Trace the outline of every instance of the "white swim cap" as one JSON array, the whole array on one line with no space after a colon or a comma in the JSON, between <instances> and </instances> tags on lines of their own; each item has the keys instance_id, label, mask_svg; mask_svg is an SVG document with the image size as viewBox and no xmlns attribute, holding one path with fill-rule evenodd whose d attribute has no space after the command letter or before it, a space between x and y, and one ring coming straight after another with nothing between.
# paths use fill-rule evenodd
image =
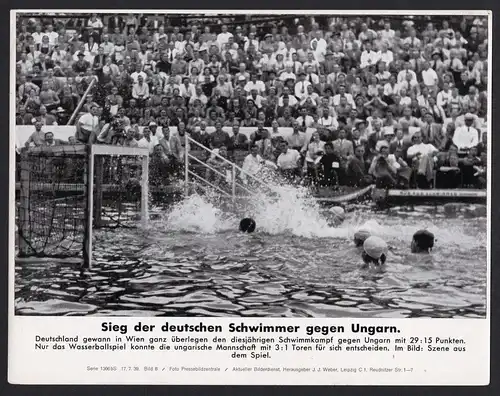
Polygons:
<instances>
[{"instance_id":1,"label":"white swim cap","mask_svg":"<svg viewBox=\"0 0 500 396\"><path fill-rule=\"evenodd\" d=\"M372 235L371 234L368 230L364 229L360 229L356 231L354 235L354 240L358 240L362 242L363 242L368 238Z\"/></svg>"},{"instance_id":2,"label":"white swim cap","mask_svg":"<svg viewBox=\"0 0 500 396\"><path fill-rule=\"evenodd\" d=\"M335 206L331 208L330 207L329 212L334 216L335 220L342 221L346 220L345 219L345 212L343 208L339 206Z\"/></svg>"},{"instance_id":3,"label":"white swim cap","mask_svg":"<svg viewBox=\"0 0 500 396\"><path fill-rule=\"evenodd\" d=\"M387 254L388 248L387 243L382 239L378 237L374 236L370 236L364 241L363 248L366 254L374 259L379 259L383 254Z\"/></svg>"}]
</instances>

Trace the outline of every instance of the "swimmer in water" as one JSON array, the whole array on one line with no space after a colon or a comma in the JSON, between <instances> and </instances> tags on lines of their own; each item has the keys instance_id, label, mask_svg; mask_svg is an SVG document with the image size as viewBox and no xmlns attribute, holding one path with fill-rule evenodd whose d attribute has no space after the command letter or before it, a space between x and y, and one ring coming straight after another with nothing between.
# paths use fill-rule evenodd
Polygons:
<instances>
[{"instance_id":1,"label":"swimmer in water","mask_svg":"<svg viewBox=\"0 0 500 396\"><path fill-rule=\"evenodd\" d=\"M370 236L364 241L363 246L362 258L364 262L363 268L367 268L372 264L377 267L380 267L385 264L388 247L385 241L378 237L374 236Z\"/></svg>"},{"instance_id":2,"label":"swimmer in water","mask_svg":"<svg viewBox=\"0 0 500 396\"><path fill-rule=\"evenodd\" d=\"M241 220L239 226L239 230L242 232L251 233L255 231L256 226L256 222L251 218L245 218Z\"/></svg>"},{"instance_id":3,"label":"swimmer in water","mask_svg":"<svg viewBox=\"0 0 500 396\"><path fill-rule=\"evenodd\" d=\"M339 206L334 206L327 211L327 218L329 225L334 226L338 226L344 222L345 218L345 212L343 208Z\"/></svg>"},{"instance_id":4,"label":"swimmer in water","mask_svg":"<svg viewBox=\"0 0 500 396\"><path fill-rule=\"evenodd\" d=\"M371 236L371 234L368 230L364 229L360 229L354 233L354 243L356 247L363 247L365 240Z\"/></svg>"},{"instance_id":5,"label":"swimmer in water","mask_svg":"<svg viewBox=\"0 0 500 396\"><path fill-rule=\"evenodd\" d=\"M434 245L435 239L434 234L426 230L418 230L413 236L411 244L411 253L430 253Z\"/></svg>"}]
</instances>

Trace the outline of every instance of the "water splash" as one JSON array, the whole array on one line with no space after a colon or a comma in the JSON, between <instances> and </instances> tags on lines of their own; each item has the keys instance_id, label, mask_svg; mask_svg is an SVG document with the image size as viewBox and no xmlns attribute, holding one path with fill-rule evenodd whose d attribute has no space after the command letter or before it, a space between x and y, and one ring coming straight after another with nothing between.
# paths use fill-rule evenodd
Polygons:
<instances>
[{"instance_id":1,"label":"water splash","mask_svg":"<svg viewBox=\"0 0 500 396\"><path fill-rule=\"evenodd\" d=\"M486 231L473 230L462 219L458 219L455 225L442 228L438 226L440 222L430 215L408 219L403 219L383 213L373 213L368 209L358 209L348 214L344 223L336 227L332 225L328 218L328 211L322 208L313 198L309 190L302 186L291 186L271 175L267 174L265 178L266 184L271 190L263 188L254 188L255 195L243 203L243 209L238 212L217 194L192 195L174 205L171 210L153 225L153 229L171 232L191 232L205 234L215 234L226 231L238 231L238 222L243 217L253 217L257 224L257 232L273 235L291 235L308 238L331 238L352 240L354 234L359 228L363 228L395 245L409 244L414 233L420 229L427 229L435 234L438 244L468 248L486 246Z\"/></svg>"},{"instance_id":2,"label":"water splash","mask_svg":"<svg viewBox=\"0 0 500 396\"><path fill-rule=\"evenodd\" d=\"M225 212L214 204L210 200L199 195L194 194L179 202L174 205L169 213L162 219L161 224L165 226L165 230L172 231L197 232L207 234L215 233L234 228L236 219L233 214Z\"/></svg>"}]
</instances>

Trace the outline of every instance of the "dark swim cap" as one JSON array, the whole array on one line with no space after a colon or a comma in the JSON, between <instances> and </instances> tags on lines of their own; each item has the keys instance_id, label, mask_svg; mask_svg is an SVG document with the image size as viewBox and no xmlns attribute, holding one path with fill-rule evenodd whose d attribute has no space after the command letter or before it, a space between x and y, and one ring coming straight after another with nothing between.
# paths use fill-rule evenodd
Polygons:
<instances>
[{"instance_id":1,"label":"dark swim cap","mask_svg":"<svg viewBox=\"0 0 500 396\"><path fill-rule=\"evenodd\" d=\"M422 250L427 251L431 250L433 248L435 239L434 234L426 230L418 230L413 236L413 240L418 248Z\"/></svg>"},{"instance_id":2,"label":"dark swim cap","mask_svg":"<svg viewBox=\"0 0 500 396\"><path fill-rule=\"evenodd\" d=\"M256 227L256 223L253 219L249 218L245 218L241 220L239 225L239 229L241 232L245 232L250 233L254 232L254 231Z\"/></svg>"}]
</instances>

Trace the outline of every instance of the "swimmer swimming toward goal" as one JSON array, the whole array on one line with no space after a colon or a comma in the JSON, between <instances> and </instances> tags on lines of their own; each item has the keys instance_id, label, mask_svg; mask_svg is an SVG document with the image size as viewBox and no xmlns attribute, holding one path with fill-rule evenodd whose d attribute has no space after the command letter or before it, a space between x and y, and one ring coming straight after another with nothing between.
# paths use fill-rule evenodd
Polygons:
<instances>
[{"instance_id":1,"label":"swimmer swimming toward goal","mask_svg":"<svg viewBox=\"0 0 500 396\"><path fill-rule=\"evenodd\" d=\"M365 268L372 264L379 267L385 264L387 255L388 247L386 242L382 239L378 237L374 236L370 236L364 241L363 246L362 258L364 262L363 268Z\"/></svg>"},{"instance_id":2,"label":"swimmer swimming toward goal","mask_svg":"<svg viewBox=\"0 0 500 396\"><path fill-rule=\"evenodd\" d=\"M371 234L368 230L364 229L360 229L354 233L354 243L356 247L363 247L363 245L366 239L368 239L371 235Z\"/></svg>"},{"instance_id":3,"label":"swimmer swimming toward goal","mask_svg":"<svg viewBox=\"0 0 500 396\"><path fill-rule=\"evenodd\" d=\"M426 230L418 230L413 236L411 244L411 252L414 253L430 253L430 252L434 246L435 239L434 234Z\"/></svg>"},{"instance_id":4,"label":"swimmer swimming toward goal","mask_svg":"<svg viewBox=\"0 0 500 396\"><path fill-rule=\"evenodd\" d=\"M239 229L241 232L250 233L254 232L256 227L256 222L251 218L244 218L240 221L239 228Z\"/></svg>"}]
</instances>

